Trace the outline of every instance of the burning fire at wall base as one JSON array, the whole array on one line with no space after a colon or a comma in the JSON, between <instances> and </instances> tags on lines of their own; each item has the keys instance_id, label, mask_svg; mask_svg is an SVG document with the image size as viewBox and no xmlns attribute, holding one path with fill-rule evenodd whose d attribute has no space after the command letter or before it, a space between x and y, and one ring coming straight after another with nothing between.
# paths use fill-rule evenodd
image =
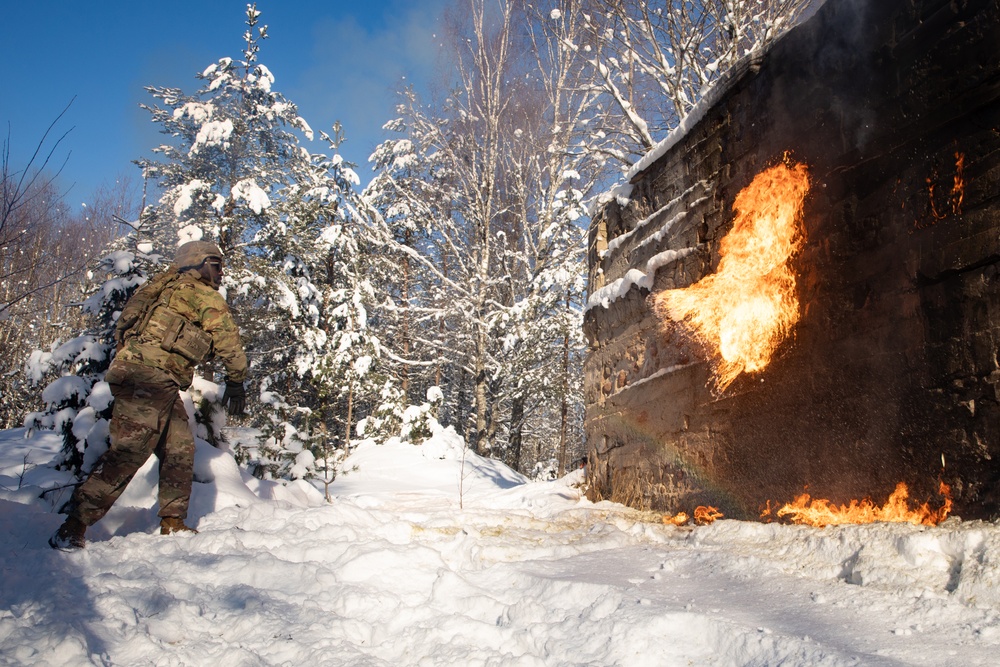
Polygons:
<instances>
[{"instance_id":1,"label":"burning fire at wall base","mask_svg":"<svg viewBox=\"0 0 1000 667\"><path fill-rule=\"evenodd\" d=\"M852 500L846 504L837 504L823 498L813 498L806 492L791 501L773 509L769 500L759 518L766 521L776 520L789 523L819 527L838 525L878 523L907 523L919 525L934 526L945 520L951 512L952 502L949 486L941 481L939 485L939 493L943 503L935 509L928 502L911 504L907 484L900 482L884 504L880 506L870 499ZM694 510L693 517L695 525L706 525L725 517L716 507L699 506ZM691 519L685 511L670 515L664 515L661 522L667 525L684 526Z\"/></svg>"},{"instance_id":2,"label":"burning fire at wall base","mask_svg":"<svg viewBox=\"0 0 1000 667\"><path fill-rule=\"evenodd\" d=\"M784 504L772 512L769 502L760 518L769 519L773 516L791 523L821 527L829 525L860 524L880 522L905 523L933 526L942 522L951 513L952 503L949 486L941 482L938 490L944 501L940 507L933 509L928 502L912 506L909 502L909 491L906 483L900 482L884 504L880 506L870 499L852 500L847 504L838 505L825 499L813 499L806 493L801 494L793 502Z\"/></svg>"}]
</instances>

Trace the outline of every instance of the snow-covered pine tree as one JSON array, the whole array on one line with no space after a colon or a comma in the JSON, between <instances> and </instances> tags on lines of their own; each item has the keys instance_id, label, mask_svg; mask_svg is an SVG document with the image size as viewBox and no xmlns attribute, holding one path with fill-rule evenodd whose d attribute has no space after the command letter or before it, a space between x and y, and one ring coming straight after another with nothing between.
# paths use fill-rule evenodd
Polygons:
<instances>
[{"instance_id":1,"label":"snow-covered pine tree","mask_svg":"<svg viewBox=\"0 0 1000 667\"><path fill-rule=\"evenodd\" d=\"M266 367L282 362L271 353L282 346L280 321L289 309L275 306L286 302L289 293L297 301L294 280L287 280L283 267L270 262L275 253L260 250L258 231L283 224L284 214L281 197L309 170L310 156L299 144L296 130L311 140L312 132L292 103L273 89L274 75L257 60L261 42L267 38L267 26L259 24L260 13L254 4L247 6L244 58L222 58L196 76L203 84L193 95L176 88L147 87L148 92L163 106L143 105L170 141L152 150L156 157L139 161L147 178L156 180L163 192L155 208L155 215L173 230L178 242L203 238L217 241L226 258L226 275L223 287L228 293L228 301L240 325L252 370L251 377L267 377ZM256 413L255 392L249 391L250 413Z\"/></svg>"},{"instance_id":2,"label":"snow-covered pine tree","mask_svg":"<svg viewBox=\"0 0 1000 667\"><path fill-rule=\"evenodd\" d=\"M340 446L347 451L362 411L370 413L387 379L381 366L382 345L379 337L370 325L369 313L376 299L376 290L371 278L378 240L373 234L368 205L354 189L359 181L352 167L336 153L341 139L339 134L333 138L323 134L333 152L333 159L319 162L335 215L318 239L323 279L321 286L324 299L324 329L328 337L325 352L313 358L314 367L311 373L314 383L320 387L325 411L324 424L339 423Z\"/></svg>"},{"instance_id":3,"label":"snow-covered pine tree","mask_svg":"<svg viewBox=\"0 0 1000 667\"><path fill-rule=\"evenodd\" d=\"M243 59L222 58L199 74L202 86L193 96L173 88L147 88L160 105L146 107L171 141L155 149L158 159L141 162L146 174L157 179L164 192L156 208L158 216L169 220L181 240L208 238L218 242L226 256L226 287L233 312L240 324L257 392L250 392L251 414L266 429L263 450L238 452L245 461L253 459L259 473L282 477L310 473L296 458L316 440L314 411L320 406L319 368L330 366L330 346L335 343L337 311L345 297L338 291L337 252L356 252L356 246L339 240L364 234L353 191L359 179L341 159L312 154L300 144L299 135L311 140L314 135L293 104L274 89L275 77L258 59L261 43L268 36L255 5L248 5Z\"/></svg>"},{"instance_id":4,"label":"snow-covered pine tree","mask_svg":"<svg viewBox=\"0 0 1000 667\"><path fill-rule=\"evenodd\" d=\"M458 349L452 336L461 329L447 322L455 317L447 298L456 291L449 286L448 236L435 233L448 228L454 194L427 135L436 135L434 122L419 112L416 97L411 88L401 92L402 102L397 108L400 117L385 124L384 129L396 135L378 146L370 159L376 174L362 196L373 211L373 225L381 241L373 261L372 274L380 300L374 313L384 345L384 365L396 387L383 389L384 402L376 408L376 414L397 415L385 421L385 436L397 435L399 422L406 405L422 403L428 387L447 385ZM440 409L445 419L455 420L460 410L452 399ZM367 425L376 429L377 419ZM449 392L453 400L460 392Z\"/></svg>"},{"instance_id":5,"label":"snow-covered pine tree","mask_svg":"<svg viewBox=\"0 0 1000 667\"><path fill-rule=\"evenodd\" d=\"M239 461L251 464L255 474L268 477L307 476L313 462L301 453L310 449L315 437L309 425L316 405L314 386L309 380L310 358L324 349L328 339L322 325L323 296L316 277L319 250L316 241L329 222L328 218L333 209L328 204L326 190L295 182L279 191L280 212L277 206L257 233L253 242L258 254L249 257L249 271L258 281L260 298L256 312L265 314L257 326L246 327L258 343L249 345L254 351L254 373L259 380L261 404L267 408L262 411L262 438L259 449L242 449L237 452Z\"/></svg>"},{"instance_id":6,"label":"snow-covered pine tree","mask_svg":"<svg viewBox=\"0 0 1000 667\"><path fill-rule=\"evenodd\" d=\"M372 438L382 442L388 438L399 434L403 419L408 403L404 394L397 381L393 377L385 380L377 395L373 397L370 412L359 420L356 429L358 436L362 438Z\"/></svg>"},{"instance_id":7,"label":"snow-covered pine tree","mask_svg":"<svg viewBox=\"0 0 1000 667\"><path fill-rule=\"evenodd\" d=\"M336 152L340 141L339 126L335 126L336 139L321 133L333 152L332 158L319 154L311 156L309 170L281 194L283 217L261 228L256 240L264 266L281 273L273 277L283 297L273 301L272 307L284 313L281 326L274 329L269 363L265 365L263 400L275 408L267 423L257 468L275 476L310 476L322 467L325 478L335 473L328 468L331 449L344 449L349 445L350 429L377 390L374 369L382 346L369 329L367 313L375 294L366 274L371 243L363 204L355 190L359 180L351 165ZM309 450L313 458L306 465L302 452Z\"/></svg>"},{"instance_id":8,"label":"snow-covered pine tree","mask_svg":"<svg viewBox=\"0 0 1000 667\"><path fill-rule=\"evenodd\" d=\"M254 4L247 6L244 59L222 58L197 75L203 86L191 96L176 88L147 87L147 91L164 106L144 106L171 141L152 150L160 159L139 161L148 177L156 179L164 192L157 207L162 216L171 217L182 238L199 235L216 240L227 257L231 283L251 280L246 274L247 254L259 229L281 215L273 198L281 188L291 185L308 169L309 153L300 147L296 130L312 140L312 131L293 104L272 88L276 79L267 67L257 61L261 42L267 38L267 26L259 24L260 13Z\"/></svg>"},{"instance_id":9,"label":"snow-covered pine tree","mask_svg":"<svg viewBox=\"0 0 1000 667\"><path fill-rule=\"evenodd\" d=\"M25 422L26 427L56 430L63 435L63 466L80 474L88 470L109 445L109 424L113 399L104 376L114 356L114 335L115 325L124 305L138 287L145 283L149 276L164 267L164 257L154 250L154 244L134 233L112 244L107 253L89 273L91 285L81 304L83 312L92 316L92 324L69 340L47 351L35 350L25 365L29 380L35 386L48 380L42 394L45 409L26 415Z\"/></svg>"}]
</instances>

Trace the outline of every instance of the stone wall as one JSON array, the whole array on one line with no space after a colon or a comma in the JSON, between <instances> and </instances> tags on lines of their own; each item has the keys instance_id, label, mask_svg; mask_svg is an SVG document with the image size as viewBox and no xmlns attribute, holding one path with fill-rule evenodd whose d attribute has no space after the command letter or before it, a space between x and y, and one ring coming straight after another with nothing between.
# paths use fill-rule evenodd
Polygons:
<instances>
[{"instance_id":1,"label":"stone wall","mask_svg":"<svg viewBox=\"0 0 1000 667\"><path fill-rule=\"evenodd\" d=\"M766 501L788 501L803 490L838 502L868 496L881 501L903 480L918 499L933 499L939 477L952 485L959 515L990 518L1000 511L1000 15L997 0L829 0L811 19L784 37L760 62L748 64L700 121L664 155L634 178L627 204L610 203L593 219L589 260L591 301L584 320L590 347L585 374L591 494L665 511L690 510L697 504L714 504L730 517L755 518ZM804 207L805 247L792 260L800 291L801 320L764 372L742 376L718 397L711 392L708 356L679 325L661 325L647 305L650 292L689 285L715 270L720 242L732 222L732 200L758 173L786 154L809 166L813 185Z\"/></svg>"}]
</instances>

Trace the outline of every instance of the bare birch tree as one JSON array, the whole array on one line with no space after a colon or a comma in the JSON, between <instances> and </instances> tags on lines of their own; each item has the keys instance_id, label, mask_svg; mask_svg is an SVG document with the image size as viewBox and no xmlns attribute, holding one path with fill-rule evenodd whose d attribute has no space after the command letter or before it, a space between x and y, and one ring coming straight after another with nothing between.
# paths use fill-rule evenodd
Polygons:
<instances>
[{"instance_id":1,"label":"bare birch tree","mask_svg":"<svg viewBox=\"0 0 1000 667\"><path fill-rule=\"evenodd\" d=\"M86 278L86 268L99 248L118 232L113 215L123 213L121 206L112 206L112 200L122 201L128 197L118 192L117 200L110 187L95 195L90 205L72 212L65 204L59 177L68 154L60 159L61 144L71 129L60 134L59 124L68 106L50 124L24 165L14 165L11 161L11 136L8 131L0 153L0 347L5 353L0 359L0 428L19 426L35 398L23 373L24 363L33 349L50 345L77 323L78 315L69 305L81 297L80 285Z\"/></svg>"},{"instance_id":2,"label":"bare birch tree","mask_svg":"<svg viewBox=\"0 0 1000 667\"><path fill-rule=\"evenodd\" d=\"M607 112L599 128L595 128L593 147L626 166L631 165L687 116L713 83L735 69L740 63L759 55L785 30L793 24L811 0L673 0L663 3L652 3L647 0L594 0L583 15L588 34L576 40L566 40L565 45L589 65L592 84L607 96Z\"/></svg>"}]
</instances>

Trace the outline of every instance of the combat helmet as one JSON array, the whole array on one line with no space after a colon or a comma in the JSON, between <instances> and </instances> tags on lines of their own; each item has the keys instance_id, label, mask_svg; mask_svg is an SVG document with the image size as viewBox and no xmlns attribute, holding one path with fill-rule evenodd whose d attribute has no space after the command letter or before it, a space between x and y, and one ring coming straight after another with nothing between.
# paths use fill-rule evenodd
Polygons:
<instances>
[{"instance_id":1,"label":"combat helmet","mask_svg":"<svg viewBox=\"0 0 1000 667\"><path fill-rule=\"evenodd\" d=\"M207 241L190 241L183 244L178 248L173 261L173 267L178 271L191 268L198 268L209 258L223 259L223 254L219 248L215 243Z\"/></svg>"}]
</instances>

